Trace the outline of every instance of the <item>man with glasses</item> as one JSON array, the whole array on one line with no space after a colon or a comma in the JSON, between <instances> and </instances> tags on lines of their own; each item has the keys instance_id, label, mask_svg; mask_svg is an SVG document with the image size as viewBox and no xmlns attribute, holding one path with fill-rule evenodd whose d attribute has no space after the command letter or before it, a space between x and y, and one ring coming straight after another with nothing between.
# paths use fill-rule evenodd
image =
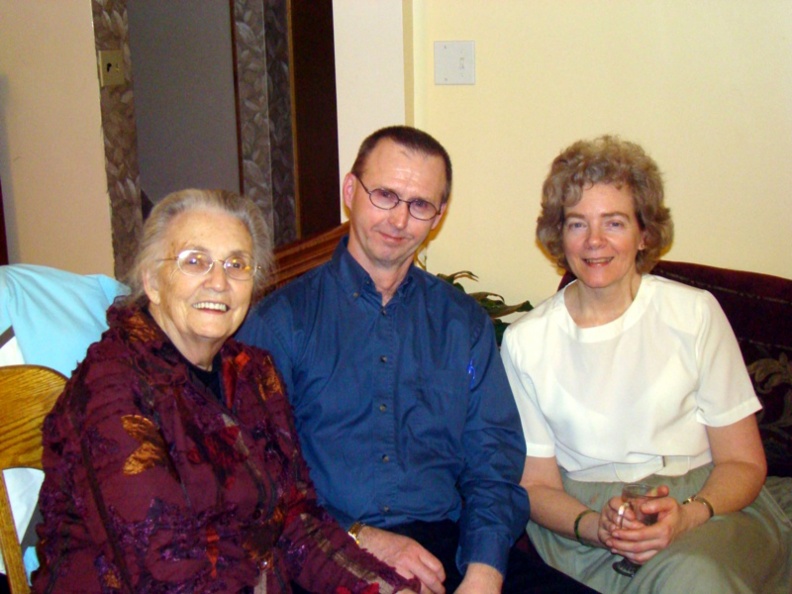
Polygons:
<instances>
[{"instance_id":1,"label":"man with glasses","mask_svg":"<svg viewBox=\"0 0 792 594\"><path fill-rule=\"evenodd\" d=\"M500 592L508 564L509 574L504 591L576 591L577 583L524 555L521 560L509 559L511 545L523 530L529 515L527 494L519 485L525 456L524 441L518 414L495 343L493 327L486 313L468 295L413 265L414 255L445 213L452 180L451 161L445 149L430 135L410 127L400 126L381 129L363 141L351 172L344 177L342 191L350 222L350 234L339 243L331 262L309 272L268 297L252 311L236 338L271 351L283 376L294 411L302 448L322 503L361 545L408 577L418 576L426 593L459 592L483 594ZM515 569L522 573L522 581L511 579Z\"/></svg>"}]
</instances>

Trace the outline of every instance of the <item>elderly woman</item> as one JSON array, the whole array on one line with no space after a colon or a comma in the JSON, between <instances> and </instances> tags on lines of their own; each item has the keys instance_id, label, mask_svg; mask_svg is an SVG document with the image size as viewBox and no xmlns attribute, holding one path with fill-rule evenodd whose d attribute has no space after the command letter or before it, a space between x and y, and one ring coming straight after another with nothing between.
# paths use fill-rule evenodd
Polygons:
<instances>
[{"instance_id":1,"label":"elderly woman","mask_svg":"<svg viewBox=\"0 0 792 594\"><path fill-rule=\"evenodd\" d=\"M506 332L501 353L520 411L527 444L527 456L522 483L530 495L532 521L526 530L540 554L550 564L601 592L782 592L788 594L792 577L792 527L763 486L767 468L754 414L760 408L733 333L719 305L709 293L648 274L672 239L671 215L663 203L663 184L656 163L636 144L608 136L575 143L555 158L545 183L536 236L558 265L576 275L576 280L514 324ZM621 504L623 483L646 482L660 496L629 509ZM632 578L613 570L620 555L640 566ZM647 526L637 520L642 515L658 514L656 523Z\"/></svg>"},{"instance_id":2,"label":"elderly woman","mask_svg":"<svg viewBox=\"0 0 792 594\"><path fill-rule=\"evenodd\" d=\"M38 527L42 566L33 579L34 592L247 592L290 593L290 579L315 593L390 592L419 587L357 547L354 541L320 508L299 448L290 410L270 355L230 339L244 319L253 295L262 289L271 259L271 241L261 213L250 200L227 192L187 190L170 195L155 207L145 225L141 248L129 279L132 295L108 309L109 330L91 347L44 424L44 479L40 500L44 523Z\"/></svg>"}]
</instances>

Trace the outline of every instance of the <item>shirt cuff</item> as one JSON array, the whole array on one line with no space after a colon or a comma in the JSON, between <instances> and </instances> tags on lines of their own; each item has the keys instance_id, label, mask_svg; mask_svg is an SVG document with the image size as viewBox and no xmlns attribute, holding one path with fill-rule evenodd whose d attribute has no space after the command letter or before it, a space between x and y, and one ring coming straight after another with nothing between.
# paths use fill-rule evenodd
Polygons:
<instances>
[{"instance_id":1,"label":"shirt cuff","mask_svg":"<svg viewBox=\"0 0 792 594\"><path fill-rule=\"evenodd\" d=\"M480 530L476 533L466 535L458 548L456 560L460 573L464 576L468 565L475 562L485 564L493 567L505 577L507 568L510 549L512 545L512 539L506 535L500 535L491 531Z\"/></svg>"}]
</instances>

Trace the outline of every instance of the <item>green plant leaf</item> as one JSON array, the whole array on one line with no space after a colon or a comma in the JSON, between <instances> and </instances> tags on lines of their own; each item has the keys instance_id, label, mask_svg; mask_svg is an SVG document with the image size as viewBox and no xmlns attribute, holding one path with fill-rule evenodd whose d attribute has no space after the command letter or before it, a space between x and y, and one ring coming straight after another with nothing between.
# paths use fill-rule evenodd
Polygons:
<instances>
[{"instance_id":1,"label":"green plant leaf","mask_svg":"<svg viewBox=\"0 0 792 594\"><path fill-rule=\"evenodd\" d=\"M521 303L512 305L506 304L504 298L498 294L484 291L470 292L469 295L479 303L485 310L492 320L495 327L497 345L501 344L503 333L509 324L498 318L514 313L530 311L533 307L531 303L527 300ZM438 277L448 282L460 290L467 293L466 289L456 280L460 278L466 278L477 281L478 277L470 271L459 271L452 274L445 274L437 273Z\"/></svg>"},{"instance_id":2,"label":"green plant leaf","mask_svg":"<svg viewBox=\"0 0 792 594\"><path fill-rule=\"evenodd\" d=\"M468 278L475 281L478 281L478 277L473 273L469 271L459 271L454 273L446 275L447 274L438 273L436 276L452 284L461 288L464 290L456 281L459 278Z\"/></svg>"}]
</instances>

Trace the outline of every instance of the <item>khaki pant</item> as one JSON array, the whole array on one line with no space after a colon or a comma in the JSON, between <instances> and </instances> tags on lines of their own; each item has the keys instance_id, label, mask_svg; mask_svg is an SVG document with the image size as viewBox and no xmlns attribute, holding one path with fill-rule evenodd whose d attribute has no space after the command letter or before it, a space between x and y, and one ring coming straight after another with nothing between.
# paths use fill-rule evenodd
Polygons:
<instances>
[{"instance_id":1,"label":"khaki pant","mask_svg":"<svg viewBox=\"0 0 792 594\"><path fill-rule=\"evenodd\" d=\"M717 516L703 525L685 534L643 566L633 578L622 576L612 569L612 564L621 558L602 548L585 546L529 522L527 531L534 545L546 562L602 593L646 594L699 594L790 594L792 590L792 523L767 489L763 489L756 501L741 512ZM595 510L600 510L610 498L620 494L621 483L597 483L572 481L561 470L566 491ZM642 481L655 485L664 484L670 486L672 496L681 501L694 494L702 487L712 469L710 464L678 477L652 476ZM785 489L792 488L792 479L787 479Z\"/></svg>"}]
</instances>

